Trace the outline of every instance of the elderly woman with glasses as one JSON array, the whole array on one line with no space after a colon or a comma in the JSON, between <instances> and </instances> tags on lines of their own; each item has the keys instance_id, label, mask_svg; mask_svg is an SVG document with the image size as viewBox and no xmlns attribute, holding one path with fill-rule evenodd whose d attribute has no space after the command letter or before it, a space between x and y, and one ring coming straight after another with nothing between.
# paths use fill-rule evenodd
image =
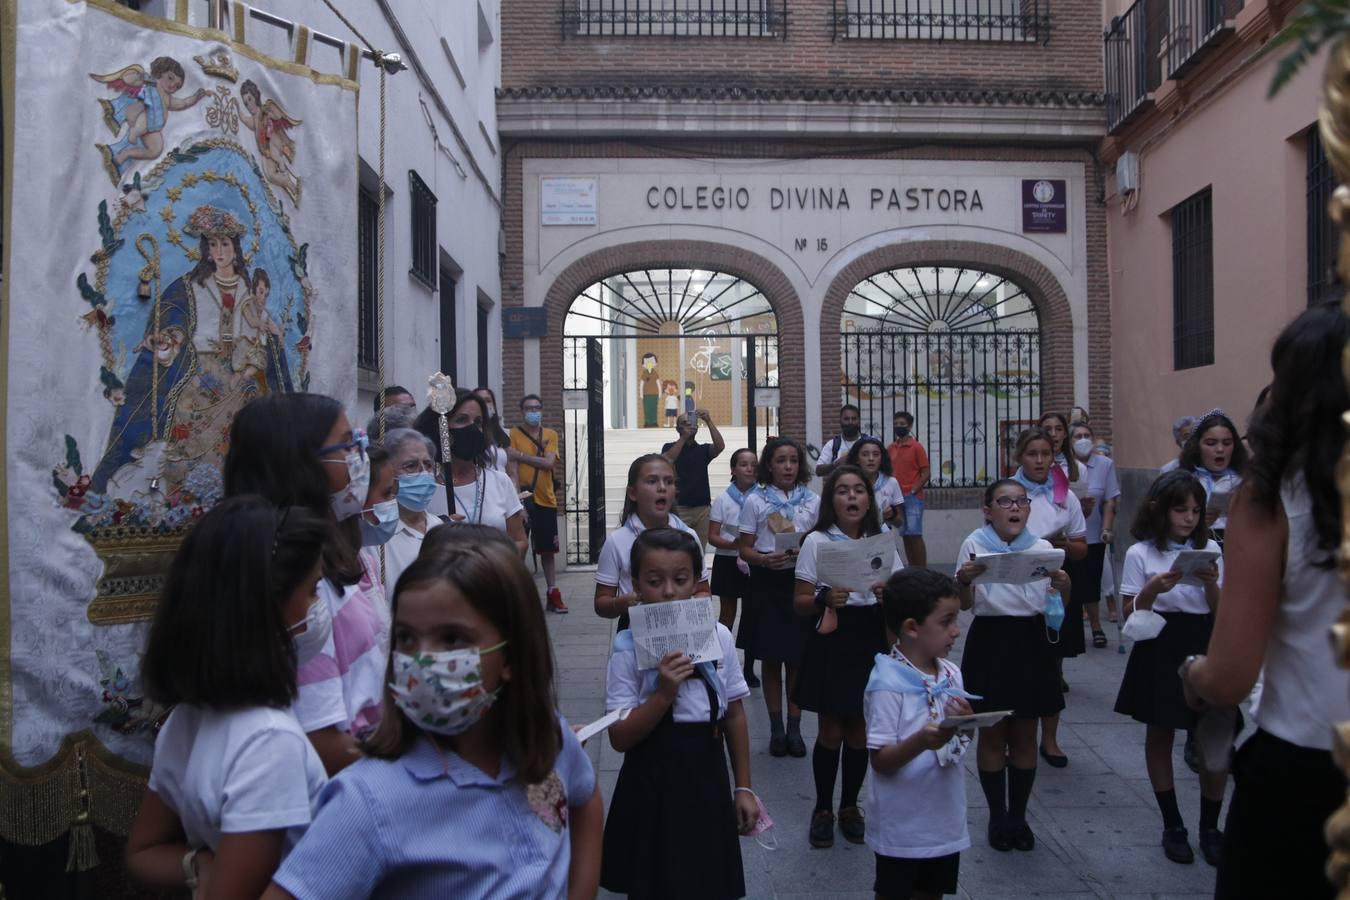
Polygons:
<instances>
[{"instance_id":1,"label":"elderly woman with glasses","mask_svg":"<svg viewBox=\"0 0 1350 900\"><path fill-rule=\"evenodd\" d=\"M441 487L435 477L436 465L434 460L435 446L426 436L412 428L398 428L386 432L383 444L389 454L398 485L399 525L394 535L385 545L385 572L388 585L395 586L402 571L417 558L424 538L431 529L442 524L442 520L426 511Z\"/></svg>"}]
</instances>

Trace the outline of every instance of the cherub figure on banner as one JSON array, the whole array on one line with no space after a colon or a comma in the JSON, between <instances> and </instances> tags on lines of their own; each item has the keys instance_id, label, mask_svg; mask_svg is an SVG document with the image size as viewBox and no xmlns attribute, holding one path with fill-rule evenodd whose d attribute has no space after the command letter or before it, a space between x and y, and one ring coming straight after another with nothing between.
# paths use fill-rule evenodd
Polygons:
<instances>
[{"instance_id":1,"label":"cherub figure on banner","mask_svg":"<svg viewBox=\"0 0 1350 900\"><path fill-rule=\"evenodd\" d=\"M284 190L295 205L299 207L302 181L291 169L295 153L295 142L288 131L302 124L301 120L290 117L275 98L263 101L259 87L251 80L245 80L240 87L240 97L246 112L240 115L240 121L254 132L262 169L267 180Z\"/></svg>"},{"instance_id":2,"label":"cherub figure on banner","mask_svg":"<svg viewBox=\"0 0 1350 900\"><path fill-rule=\"evenodd\" d=\"M103 159L104 165L114 186L118 186L129 160L156 160L164 151L162 132L167 122L168 112L189 109L211 93L205 89L199 89L186 99L175 96L185 83L185 72L181 64L171 57L161 56L151 61L149 73L138 63L105 75L90 73L91 78L120 94L112 99L99 99L104 122L112 133L120 138L113 143L96 145Z\"/></svg>"}]
</instances>

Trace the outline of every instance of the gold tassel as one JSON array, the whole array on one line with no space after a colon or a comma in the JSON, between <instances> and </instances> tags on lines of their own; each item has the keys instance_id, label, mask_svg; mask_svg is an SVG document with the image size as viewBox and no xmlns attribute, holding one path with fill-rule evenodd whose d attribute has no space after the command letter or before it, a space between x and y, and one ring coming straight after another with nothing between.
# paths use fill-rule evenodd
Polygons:
<instances>
[{"instance_id":1,"label":"gold tassel","mask_svg":"<svg viewBox=\"0 0 1350 900\"><path fill-rule=\"evenodd\" d=\"M72 824L69 836L69 849L66 872L86 872L98 866L99 862L96 850L94 831L87 812L81 812Z\"/></svg>"}]
</instances>

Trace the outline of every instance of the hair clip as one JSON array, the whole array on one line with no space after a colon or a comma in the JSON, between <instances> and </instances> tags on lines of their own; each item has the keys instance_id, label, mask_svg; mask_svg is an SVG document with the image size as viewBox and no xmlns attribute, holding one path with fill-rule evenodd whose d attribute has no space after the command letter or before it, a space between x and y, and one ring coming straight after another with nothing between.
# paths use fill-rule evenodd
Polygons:
<instances>
[{"instance_id":1,"label":"hair clip","mask_svg":"<svg viewBox=\"0 0 1350 900\"><path fill-rule=\"evenodd\" d=\"M353 441L361 446L362 450L368 450L370 441L367 432L363 429L357 428L353 430Z\"/></svg>"}]
</instances>

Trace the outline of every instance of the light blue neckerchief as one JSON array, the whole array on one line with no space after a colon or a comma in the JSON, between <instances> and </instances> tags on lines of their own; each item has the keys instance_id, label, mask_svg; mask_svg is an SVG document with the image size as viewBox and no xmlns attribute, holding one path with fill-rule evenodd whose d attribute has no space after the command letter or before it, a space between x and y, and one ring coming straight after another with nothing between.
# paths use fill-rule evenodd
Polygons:
<instances>
[{"instance_id":1,"label":"light blue neckerchief","mask_svg":"<svg viewBox=\"0 0 1350 900\"><path fill-rule=\"evenodd\" d=\"M969 700L981 700L982 696L972 694L957 686L945 673L936 677L927 676L916 668L888 654L877 653L874 659L874 666L864 693L883 691L905 694L922 694L926 696L931 708L943 709L948 698L957 697Z\"/></svg>"},{"instance_id":2,"label":"light blue neckerchief","mask_svg":"<svg viewBox=\"0 0 1350 900\"><path fill-rule=\"evenodd\" d=\"M1044 493L1053 503L1053 481L1048 477L1044 483L1032 482L1020 466L1011 478L1024 487L1029 497L1034 499L1037 494Z\"/></svg>"},{"instance_id":3,"label":"light blue neckerchief","mask_svg":"<svg viewBox=\"0 0 1350 900\"><path fill-rule=\"evenodd\" d=\"M1207 497L1211 495L1215 487L1216 482L1227 478L1233 474L1231 467L1223 470L1216 475L1202 465L1192 470L1195 475L1203 484L1206 492Z\"/></svg>"},{"instance_id":4,"label":"light blue neckerchief","mask_svg":"<svg viewBox=\"0 0 1350 900\"><path fill-rule=\"evenodd\" d=\"M696 669L714 686L722 706L727 707L724 686L713 662L702 662L695 665ZM636 654L635 642L631 630L625 629L617 633L613 642L613 652L627 652ZM660 671L653 669L640 672L642 681L640 693L646 692L647 697L656 690Z\"/></svg>"},{"instance_id":5,"label":"light blue neckerchief","mask_svg":"<svg viewBox=\"0 0 1350 900\"><path fill-rule=\"evenodd\" d=\"M786 499L779 499L777 495L783 493L781 490L771 485L760 485L757 489L762 495L771 512L777 512L781 514L787 511L788 518L795 518L796 511L807 502L812 494L810 490L804 485L797 485L790 495L785 495Z\"/></svg>"},{"instance_id":6,"label":"light blue neckerchief","mask_svg":"<svg viewBox=\"0 0 1350 900\"><path fill-rule=\"evenodd\" d=\"M729 486L726 493L730 496L739 508L743 507L745 500L749 494L753 492L756 488L752 487L749 492L742 492L733 481Z\"/></svg>"},{"instance_id":7,"label":"light blue neckerchief","mask_svg":"<svg viewBox=\"0 0 1350 900\"><path fill-rule=\"evenodd\" d=\"M1031 549L1036 543L1038 538L1028 530L1024 529L1011 543L1004 542L990 524L986 523L983 527L973 532L971 536L980 547L992 553L1004 553L1025 551Z\"/></svg>"},{"instance_id":8,"label":"light blue neckerchief","mask_svg":"<svg viewBox=\"0 0 1350 900\"><path fill-rule=\"evenodd\" d=\"M1167 552L1174 552L1192 548L1188 543L1177 543L1169 539L1167 543Z\"/></svg>"}]
</instances>

